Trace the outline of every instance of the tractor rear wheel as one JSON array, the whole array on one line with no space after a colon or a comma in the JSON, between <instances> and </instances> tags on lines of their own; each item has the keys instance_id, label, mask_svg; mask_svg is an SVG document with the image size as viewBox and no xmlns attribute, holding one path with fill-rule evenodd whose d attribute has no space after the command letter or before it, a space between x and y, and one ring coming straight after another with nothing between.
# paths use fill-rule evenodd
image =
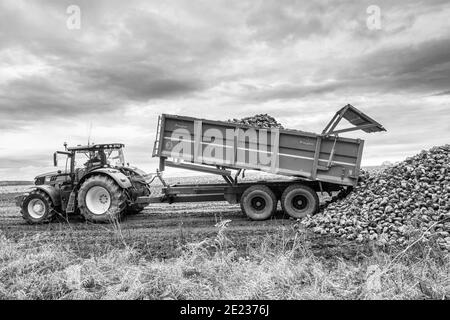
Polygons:
<instances>
[{"instance_id":1,"label":"tractor rear wheel","mask_svg":"<svg viewBox=\"0 0 450 320\"><path fill-rule=\"evenodd\" d=\"M55 212L53 204L51 198L44 192L40 190L33 190L24 200L21 207L21 215L28 223L33 224L38 224L50 222L54 217Z\"/></svg>"},{"instance_id":2,"label":"tractor rear wheel","mask_svg":"<svg viewBox=\"0 0 450 320\"><path fill-rule=\"evenodd\" d=\"M126 197L124 192L110 177L99 175L95 175L86 179L80 188L78 195L78 207L82 216L87 220L93 222L111 222L119 219L126 206Z\"/></svg>"},{"instance_id":3,"label":"tractor rear wheel","mask_svg":"<svg viewBox=\"0 0 450 320\"><path fill-rule=\"evenodd\" d=\"M312 215L316 213L318 209L319 205L319 199L316 192L311 188L307 186L299 184L295 184L290 186L285 189L282 195L281 200L281 204L283 211L293 218L298 219L302 218L308 215Z\"/></svg>"},{"instance_id":4,"label":"tractor rear wheel","mask_svg":"<svg viewBox=\"0 0 450 320\"><path fill-rule=\"evenodd\" d=\"M241 209L250 219L255 220L266 220L275 213L277 205L277 199L275 195L272 190L268 187L263 185L255 185L246 189L242 195L240 202Z\"/></svg>"}]
</instances>

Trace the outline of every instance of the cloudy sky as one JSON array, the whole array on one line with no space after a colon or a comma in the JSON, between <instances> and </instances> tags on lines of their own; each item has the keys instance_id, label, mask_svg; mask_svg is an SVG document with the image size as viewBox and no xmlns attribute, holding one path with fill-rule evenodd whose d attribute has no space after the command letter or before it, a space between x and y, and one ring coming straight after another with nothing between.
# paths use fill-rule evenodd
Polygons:
<instances>
[{"instance_id":1,"label":"cloudy sky","mask_svg":"<svg viewBox=\"0 0 450 320\"><path fill-rule=\"evenodd\" d=\"M446 1L319 1L238 0L234 1L197 0L155 1L42 1L1 0L0 5L0 179L31 179L38 173L52 170L52 153L66 141L71 145L86 143L92 125L91 142L122 142L126 144L127 160L147 171L154 171L157 162L151 155L158 113L171 113L215 119L237 118L267 112L289 128L320 132L337 109L350 102L387 127L387 133L368 134L361 132L349 136L366 139L363 165L376 165L386 160L397 161L431 146L450 143L450 3ZM380 7L381 29L368 27L375 11L366 10L371 4ZM79 6L81 14L80 29L74 29L73 11L67 11L70 5Z\"/></svg>"}]
</instances>

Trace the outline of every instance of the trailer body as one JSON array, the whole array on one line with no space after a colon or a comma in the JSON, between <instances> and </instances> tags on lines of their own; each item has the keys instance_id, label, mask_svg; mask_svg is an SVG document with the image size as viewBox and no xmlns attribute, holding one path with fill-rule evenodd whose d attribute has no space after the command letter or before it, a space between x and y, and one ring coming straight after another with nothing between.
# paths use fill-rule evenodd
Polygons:
<instances>
[{"instance_id":1,"label":"trailer body","mask_svg":"<svg viewBox=\"0 0 450 320\"><path fill-rule=\"evenodd\" d=\"M154 178L158 177L163 185L162 196L140 197L137 203L226 201L232 204L240 203L242 210L250 219L261 220L269 218L276 210L279 200L284 212L297 219L317 212L320 203L316 192L339 192L337 196L346 196L357 183L360 171L364 140L339 137L339 133L360 129L366 132L386 131L381 125L352 106L348 105L338 111L322 132L318 134L297 130L289 130L274 128L262 128L222 121L216 121L177 115L162 114L158 119L157 132L152 155L160 158L160 165ZM178 184L168 185L162 177L162 172L169 166L221 175L225 179L225 183L213 184ZM289 177L281 180L242 182L238 181L239 176L245 169L256 170ZM342 119L348 120L354 127L342 129L336 129ZM237 171L233 177L232 170Z\"/></svg>"},{"instance_id":2,"label":"trailer body","mask_svg":"<svg viewBox=\"0 0 450 320\"><path fill-rule=\"evenodd\" d=\"M205 166L212 166L219 170L228 168L237 170L244 169L259 170L275 174L302 178L308 180L332 183L349 186L356 185L360 170L364 141L360 139L351 139L328 134L318 134L296 130L257 128L230 122L218 121L175 115L163 114L159 119L157 135L152 155L164 159L173 159L167 164L188 169L208 170Z\"/></svg>"}]
</instances>

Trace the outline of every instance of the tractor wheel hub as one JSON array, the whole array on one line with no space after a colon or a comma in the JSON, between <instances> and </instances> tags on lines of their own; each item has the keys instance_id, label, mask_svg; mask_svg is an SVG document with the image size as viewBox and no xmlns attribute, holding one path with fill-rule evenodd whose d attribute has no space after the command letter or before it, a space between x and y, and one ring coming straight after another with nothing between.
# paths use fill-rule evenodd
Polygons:
<instances>
[{"instance_id":1,"label":"tractor wheel hub","mask_svg":"<svg viewBox=\"0 0 450 320\"><path fill-rule=\"evenodd\" d=\"M108 211L111 204L111 198L110 194L107 189L101 186L94 186L88 190L86 194L85 201L87 207L92 213L96 215L100 215L104 214Z\"/></svg>"},{"instance_id":2,"label":"tractor wheel hub","mask_svg":"<svg viewBox=\"0 0 450 320\"><path fill-rule=\"evenodd\" d=\"M45 213L45 206L42 200L40 199L32 199L28 204L28 212L31 217L37 219L42 218Z\"/></svg>"}]
</instances>

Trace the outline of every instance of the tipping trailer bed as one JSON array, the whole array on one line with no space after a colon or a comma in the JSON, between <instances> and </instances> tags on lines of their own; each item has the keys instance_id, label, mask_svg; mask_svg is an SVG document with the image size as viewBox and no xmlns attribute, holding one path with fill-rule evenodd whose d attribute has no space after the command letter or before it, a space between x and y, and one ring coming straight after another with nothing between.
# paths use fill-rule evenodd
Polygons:
<instances>
[{"instance_id":1,"label":"tipping trailer bed","mask_svg":"<svg viewBox=\"0 0 450 320\"><path fill-rule=\"evenodd\" d=\"M343 138L332 132L318 134L294 130L272 129L262 129L228 122L207 120L182 116L163 114L160 119L158 129L158 135L154 148L153 156L159 156L166 164L183 168L204 171L208 170L204 165L213 166L211 173L221 173L217 167L223 168L260 170L275 174L298 177L343 185L352 186L356 184L360 169L364 141L360 139ZM367 130L385 130L378 123L370 122L371 126L366 126ZM355 107L345 106L347 113ZM173 161L165 161L171 157Z\"/></svg>"},{"instance_id":2,"label":"tipping trailer bed","mask_svg":"<svg viewBox=\"0 0 450 320\"><path fill-rule=\"evenodd\" d=\"M339 137L339 133L357 130L368 132L386 131L382 125L349 104L336 113L321 134L292 130L268 128L259 128L223 121L216 121L176 115L162 114L158 120L157 134L152 155L160 158L160 165L156 175L164 184L162 197L143 197L141 202L227 201L231 203L240 203L243 196L247 200L246 190L263 189L271 196L265 198L266 203L278 199L282 201L288 201L282 196L294 186L303 186L310 191L308 201L314 201L312 192L326 191L328 192L349 189L357 184L361 163L364 140ZM226 180L224 184L167 185L162 177L165 166L174 167L221 175ZM246 169L258 170L291 178L277 181L238 182L238 178L241 172ZM348 120L353 126L349 128L337 130L337 126L342 119ZM233 176L232 170L238 171Z\"/></svg>"}]
</instances>

